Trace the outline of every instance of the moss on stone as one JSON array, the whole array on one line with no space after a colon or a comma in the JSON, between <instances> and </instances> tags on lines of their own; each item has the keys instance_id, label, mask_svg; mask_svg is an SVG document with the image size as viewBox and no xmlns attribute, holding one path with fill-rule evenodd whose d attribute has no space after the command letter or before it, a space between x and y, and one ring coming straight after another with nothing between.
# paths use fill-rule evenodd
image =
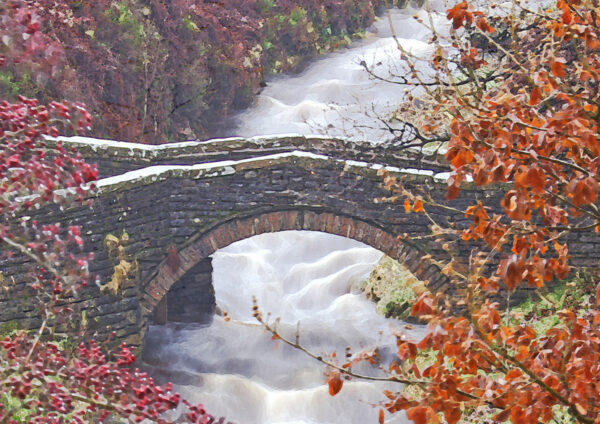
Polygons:
<instances>
[{"instance_id":1,"label":"moss on stone","mask_svg":"<svg viewBox=\"0 0 600 424\"><path fill-rule=\"evenodd\" d=\"M13 320L1 323L0 324L0 336L6 336L10 335L19 329L19 326L16 320Z\"/></svg>"},{"instance_id":2,"label":"moss on stone","mask_svg":"<svg viewBox=\"0 0 600 424\"><path fill-rule=\"evenodd\" d=\"M373 270L364 285L364 290L368 297L373 299L377 304L376 308L377 312L387 317L391 317L404 320L411 320L410 312L413 304L421 294L427 290L423 282L419 281L412 273L397 261L385 255Z\"/></svg>"}]
</instances>

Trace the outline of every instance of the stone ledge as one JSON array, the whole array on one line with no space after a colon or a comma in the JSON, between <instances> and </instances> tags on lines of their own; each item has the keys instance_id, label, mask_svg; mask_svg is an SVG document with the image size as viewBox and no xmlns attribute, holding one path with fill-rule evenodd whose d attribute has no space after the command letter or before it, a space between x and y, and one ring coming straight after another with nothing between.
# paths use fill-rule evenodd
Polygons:
<instances>
[{"instance_id":1,"label":"stone ledge","mask_svg":"<svg viewBox=\"0 0 600 424\"><path fill-rule=\"evenodd\" d=\"M127 172L121 175L98 180L95 184L98 188L98 196L106 193L131 189L135 187L147 185L172 178L185 179L200 179L222 177L245 171L253 171L285 164L289 164L301 167L309 171L333 166L339 172L367 177L380 179L378 172L382 169L389 171L390 175L407 180L444 186L446 179L445 173L431 174L415 169L401 169L380 164L371 164L349 160L336 159L323 155L299 151L289 152L236 161L224 161L191 165L158 165ZM476 187L471 183L464 183L462 188L467 190Z\"/></svg>"},{"instance_id":2,"label":"stone ledge","mask_svg":"<svg viewBox=\"0 0 600 424\"><path fill-rule=\"evenodd\" d=\"M322 136L306 136L295 134L278 135L244 138L237 137L199 141L191 141L158 145L151 145L75 136L71 137L46 138L46 144L52 148L60 141L65 146L74 147L85 160L99 163L101 175L117 175L126 170L132 170L154 165L176 164L180 165L213 162L228 159L238 159L262 156L299 150L312 153L323 154L339 159L354 160L372 162L378 160L393 166L411 166L418 163L418 167L440 171L450 169L443 155L436 151L412 149L399 149L395 146L367 141L360 141Z\"/></svg>"}]
</instances>

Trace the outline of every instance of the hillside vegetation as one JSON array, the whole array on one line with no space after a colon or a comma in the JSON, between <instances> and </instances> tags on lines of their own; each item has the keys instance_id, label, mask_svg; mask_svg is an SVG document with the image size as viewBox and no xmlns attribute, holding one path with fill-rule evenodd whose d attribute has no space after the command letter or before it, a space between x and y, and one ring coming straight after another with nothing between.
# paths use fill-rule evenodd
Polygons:
<instances>
[{"instance_id":1,"label":"hillside vegetation","mask_svg":"<svg viewBox=\"0 0 600 424\"><path fill-rule=\"evenodd\" d=\"M0 54L7 62L0 72L0 97L11 101L19 94L44 101L62 99L85 103L94 117L92 132L96 137L158 143L218 135L227 117L235 111L248 105L269 74L294 69L304 58L345 46L375 19L375 11L384 4L379 0L301 0L231 0L220 2L196 0L177 0L162 2L156 0L84 1L28 3L10 0L0 7L0 18L11 28L0 31L4 41L0 46ZM13 57L15 40L20 35L19 27L32 34L42 29L27 41L31 51L26 60Z\"/></svg>"}]
</instances>

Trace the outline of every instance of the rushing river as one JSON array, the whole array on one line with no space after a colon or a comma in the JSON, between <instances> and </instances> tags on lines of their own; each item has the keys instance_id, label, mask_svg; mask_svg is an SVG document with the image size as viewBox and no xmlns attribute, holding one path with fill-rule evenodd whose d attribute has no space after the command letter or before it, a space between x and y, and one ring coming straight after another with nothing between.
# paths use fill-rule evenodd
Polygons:
<instances>
[{"instance_id":1,"label":"rushing river","mask_svg":"<svg viewBox=\"0 0 600 424\"><path fill-rule=\"evenodd\" d=\"M342 355L349 344L355 350L381 345L383 361L389 361L395 349L390 326L419 338L423 329L406 330L401 322L384 319L376 314L374 305L360 290L360 286L381 256L380 252L350 239L319 233L290 231L253 237L220 250L213 255L213 281L218 306L230 314L231 322L217 315L210 326L171 323L164 327L154 326L150 328L143 359L156 377L173 381L178 391L191 401L203 403L210 412L239 424L280 424L376 423L379 409L373 406L384 399L381 390L400 388L358 381L346 382L341 393L332 398L324 381L324 367L298 350L273 342L252 316L252 296L256 296L261 310L281 318L280 330L293 339L299 325L300 343L319 354L336 351ZM341 135L358 139L383 140L390 134L380 128L376 116L386 116L403 97L405 88L371 80L361 65L361 61L380 70L402 71L397 50L386 19L381 19L368 32L366 38L346 50L317 59L300 74L278 78L270 83L258 98L254 106L237 117L238 126L231 134L244 136L289 133ZM430 48L427 43L428 31L411 18L415 11L392 11L397 36L405 48L416 54L427 54ZM386 423L409 423L402 413L386 419ZM377 368L365 364L358 370L366 374L382 373ZM433 19L441 24L443 15L435 15Z\"/></svg>"},{"instance_id":2,"label":"rushing river","mask_svg":"<svg viewBox=\"0 0 600 424\"><path fill-rule=\"evenodd\" d=\"M377 142L389 139L391 135L378 118L387 118L405 96L406 86L392 84L373 79L364 69L364 64L381 78L389 78L393 75L406 75L407 68L399 53L386 16L384 16L366 32L365 39L355 43L348 49L326 55L316 60L302 72L297 75L279 77L268 84L258 97L253 107L237 116L237 127L231 134L248 137L259 135L292 133L329 135ZM428 29L413 18L415 10L395 10L390 11L397 39L404 49L417 57L428 58L433 48L428 42L431 34ZM443 32L447 22L444 14L431 14L435 30ZM428 22L427 14L421 10L418 15Z\"/></svg>"}]
</instances>

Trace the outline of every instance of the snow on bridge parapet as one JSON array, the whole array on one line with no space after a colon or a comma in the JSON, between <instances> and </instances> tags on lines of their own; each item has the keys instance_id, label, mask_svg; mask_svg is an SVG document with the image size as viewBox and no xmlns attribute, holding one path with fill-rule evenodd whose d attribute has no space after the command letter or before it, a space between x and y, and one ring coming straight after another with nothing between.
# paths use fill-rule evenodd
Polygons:
<instances>
[{"instance_id":1,"label":"snow on bridge parapet","mask_svg":"<svg viewBox=\"0 0 600 424\"><path fill-rule=\"evenodd\" d=\"M334 159L344 159L372 163L379 163L400 168L410 168L444 172L448 170L447 163L442 155L434 151L423 152L412 149L401 150L396 146L365 141L359 142L336 138L291 134L283 135L255 137L246 139L237 137L199 141L190 141L158 145L153 145L80 137L60 137L56 139L47 139L50 146L60 140L65 146L74 147L87 161L98 164L101 177L107 177L154 165L188 165L228 160L238 160L294 151L301 151L325 155Z\"/></svg>"},{"instance_id":2,"label":"snow on bridge parapet","mask_svg":"<svg viewBox=\"0 0 600 424\"><path fill-rule=\"evenodd\" d=\"M408 178L412 180L417 180L445 185L449 173L411 168L401 168L351 160L337 159L324 155L301 151L284 152L235 161L230 160L196 164L192 165L156 165L131 171L118 175L101 179L96 184L99 190L99 195L110 192L122 190L166 180L172 178L192 179L216 177L230 175L237 172L248 171L285 164L290 164L308 169L321 167L326 163L336 164L342 170L351 174L377 178L378 170L385 169L398 177Z\"/></svg>"}]
</instances>

